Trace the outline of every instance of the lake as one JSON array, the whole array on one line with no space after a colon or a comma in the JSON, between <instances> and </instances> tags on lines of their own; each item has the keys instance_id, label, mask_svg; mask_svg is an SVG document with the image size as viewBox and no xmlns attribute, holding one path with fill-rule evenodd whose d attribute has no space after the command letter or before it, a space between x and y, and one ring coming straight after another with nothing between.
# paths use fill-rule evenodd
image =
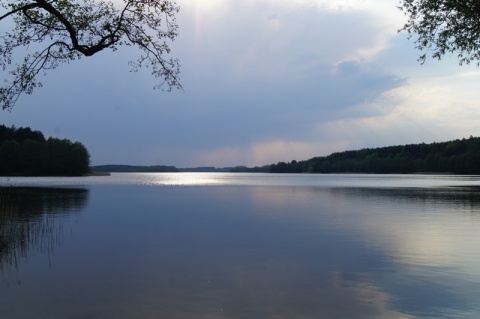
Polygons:
<instances>
[{"instance_id":1,"label":"lake","mask_svg":"<svg viewBox=\"0 0 480 319\"><path fill-rule=\"evenodd\" d=\"M0 178L0 319L35 318L276 318L478 318L480 307L480 176L394 175L350 175L195 173L117 173L107 177L58 178Z\"/></svg>"}]
</instances>

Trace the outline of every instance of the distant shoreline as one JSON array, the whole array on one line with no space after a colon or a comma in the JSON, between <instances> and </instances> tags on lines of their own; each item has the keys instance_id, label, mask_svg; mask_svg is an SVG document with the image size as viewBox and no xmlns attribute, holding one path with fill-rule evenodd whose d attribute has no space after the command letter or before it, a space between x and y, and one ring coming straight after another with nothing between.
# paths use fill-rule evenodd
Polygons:
<instances>
[{"instance_id":1,"label":"distant shoreline","mask_svg":"<svg viewBox=\"0 0 480 319\"><path fill-rule=\"evenodd\" d=\"M131 165L103 165L91 166L91 172L102 173L106 172L111 173L117 173L115 172L124 173L132 172L141 173L151 173L166 172L164 173L173 172L229 172L233 169L230 167L223 168L207 167L183 168L178 168L174 166L160 165L149 166Z\"/></svg>"}]
</instances>

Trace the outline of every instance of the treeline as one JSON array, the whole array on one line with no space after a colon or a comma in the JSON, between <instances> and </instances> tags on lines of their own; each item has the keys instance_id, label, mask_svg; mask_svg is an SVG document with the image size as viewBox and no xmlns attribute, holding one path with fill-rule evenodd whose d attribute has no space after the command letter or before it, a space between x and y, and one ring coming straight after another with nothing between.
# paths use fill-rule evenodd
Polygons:
<instances>
[{"instance_id":1,"label":"treeline","mask_svg":"<svg viewBox=\"0 0 480 319\"><path fill-rule=\"evenodd\" d=\"M121 165L106 165L92 166L91 169L95 172L106 172L110 173L121 172L139 172L146 173L169 172L230 172L233 168L224 167L226 168L204 167L178 168L174 166L158 165L149 166L127 165L119 164ZM266 170L268 172L268 166Z\"/></svg>"},{"instance_id":2,"label":"treeline","mask_svg":"<svg viewBox=\"0 0 480 319\"><path fill-rule=\"evenodd\" d=\"M66 139L50 138L46 139L40 131L33 131L29 128L16 128L13 126L9 128L0 124L0 176L79 176L90 172L90 156L85 146L78 142L72 142Z\"/></svg>"},{"instance_id":3,"label":"treeline","mask_svg":"<svg viewBox=\"0 0 480 319\"><path fill-rule=\"evenodd\" d=\"M146 173L169 172L197 172L201 173L212 172L258 172L257 167L253 168L248 168L244 166L239 166L234 168L228 167L218 168L209 166L207 167L196 167L178 168L174 166L158 165L150 166L146 166L124 165L106 165L92 166L91 169L95 172L106 172L110 173L121 172L139 172ZM268 165L263 167L261 171L264 172L268 172Z\"/></svg>"},{"instance_id":4,"label":"treeline","mask_svg":"<svg viewBox=\"0 0 480 319\"><path fill-rule=\"evenodd\" d=\"M144 166L122 165L101 165L97 166L92 166L92 170L96 172L153 172L180 172L177 168L173 166L158 165L152 166Z\"/></svg>"},{"instance_id":5,"label":"treeline","mask_svg":"<svg viewBox=\"0 0 480 319\"><path fill-rule=\"evenodd\" d=\"M259 167L257 166L253 167L239 166L234 167L230 169L230 172L241 173L265 173L269 172L270 165L266 165L264 166Z\"/></svg>"},{"instance_id":6,"label":"treeline","mask_svg":"<svg viewBox=\"0 0 480 319\"><path fill-rule=\"evenodd\" d=\"M316 157L303 161L281 162L270 165L269 172L274 173L390 173L447 173L480 175L480 138L471 136L470 138L445 142L426 144L414 144L348 151L334 153L325 157Z\"/></svg>"}]
</instances>

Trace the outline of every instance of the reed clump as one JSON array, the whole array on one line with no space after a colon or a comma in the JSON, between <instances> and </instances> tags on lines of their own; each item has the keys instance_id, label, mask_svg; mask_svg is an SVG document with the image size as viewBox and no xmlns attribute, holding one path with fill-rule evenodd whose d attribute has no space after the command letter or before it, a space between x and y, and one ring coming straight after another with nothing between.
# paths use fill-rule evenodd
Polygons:
<instances>
[{"instance_id":1,"label":"reed clump","mask_svg":"<svg viewBox=\"0 0 480 319\"><path fill-rule=\"evenodd\" d=\"M33 209L28 203L28 191L24 189L20 189L7 187L0 187L0 271L3 273L14 268L18 276L19 261L23 259L27 259L28 252L33 249L38 249L43 252L48 252L49 256L53 253L54 248L59 237L55 235L57 226L55 224L53 216L46 215L41 211Z\"/></svg>"}]
</instances>

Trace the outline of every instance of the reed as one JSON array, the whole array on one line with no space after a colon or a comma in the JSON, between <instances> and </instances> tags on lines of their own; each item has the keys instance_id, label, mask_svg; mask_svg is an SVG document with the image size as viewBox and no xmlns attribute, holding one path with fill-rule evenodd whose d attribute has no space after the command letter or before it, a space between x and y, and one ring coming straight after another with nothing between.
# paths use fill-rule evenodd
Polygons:
<instances>
[{"instance_id":1,"label":"reed","mask_svg":"<svg viewBox=\"0 0 480 319\"><path fill-rule=\"evenodd\" d=\"M29 254L35 251L48 256L50 265L56 249L63 244L64 225L65 217L71 213L79 210L85 205L88 195L88 191L83 189L70 189L15 187L0 187L0 271L4 278L13 278L11 271L15 270L17 279L19 282L19 265L22 260L26 260Z\"/></svg>"},{"instance_id":2,"label":"reed","mask_svg":"<svg viewBox=\"0 0 480 319\"><path fill-rule=\"evenodd\" d=\"M15 270L18 284L20 283L19 276L19 262L26 259L29 252L33 249L48 253L49 261L56 245L56 240L60 238L55 235L56 228L53 216L44 215L42 211L37 211L27 204L29 195L27 190L4 187L0 187L0 271L4 274Z\"/></svg>"}]
</instances>

